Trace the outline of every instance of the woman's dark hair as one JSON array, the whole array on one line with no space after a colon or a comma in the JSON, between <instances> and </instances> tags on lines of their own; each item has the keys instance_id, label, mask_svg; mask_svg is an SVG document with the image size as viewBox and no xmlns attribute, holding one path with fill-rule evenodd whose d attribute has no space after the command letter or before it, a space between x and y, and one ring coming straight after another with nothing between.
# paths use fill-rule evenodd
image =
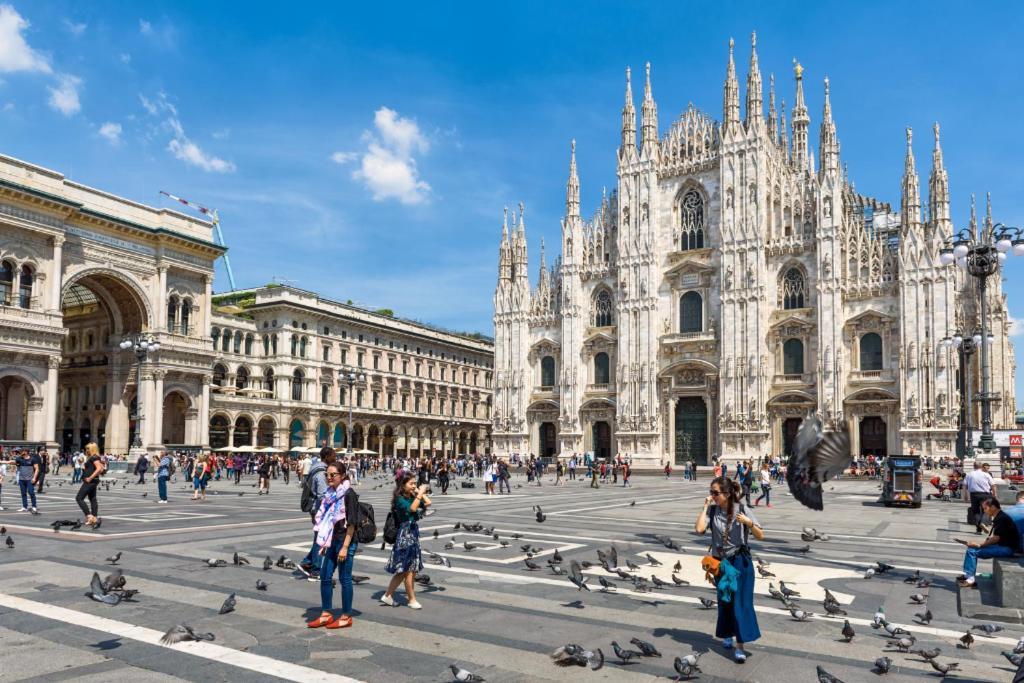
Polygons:
<instances>
[{"instance_id":1,"label":"woman's dark hair","mask_svg":"<svg viewBox=\"0 0 1024 683\"><path fill-rule=\"evenodd\" d=\"M327 465L327 469L334 467L338 471L341 476L341 481L344 481L350 478L348 477L346 464L340 461L336 460Z\"/></svg>"},{"instance_id":2,"label":"woman's dark hair","mask_svg":"<svg viewBox=\"0 0 1024 683\"><path fill-rule=\"evenodd\" d=\"M725 476L720 476L715 478L711 482L711 486L717 485L722 492L727 495L728 501L726 512L727 518L732 518L735 503L740 499L741 491L737 483L733 480Z\"/></svg>"},{"instance_id":3,"label":"woman's dark hair","mask_svg":"<svg viewBox=\"0 0 1024 683\"><path fill-rule=\"evenodd\" d=\"M396 483L396 487L393 494L392 503L392 507L397 502L397 498L403 495L403 489L406 483L414 479L414 476L410 473L403 473Z\"/></svg>"}]
</instances>

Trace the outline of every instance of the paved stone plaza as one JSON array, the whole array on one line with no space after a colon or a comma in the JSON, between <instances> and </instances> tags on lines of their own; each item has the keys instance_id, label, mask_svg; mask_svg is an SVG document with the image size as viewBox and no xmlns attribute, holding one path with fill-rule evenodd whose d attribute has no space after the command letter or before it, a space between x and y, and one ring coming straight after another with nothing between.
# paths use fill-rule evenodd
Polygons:
<instances>
[{"instance_id":1,"label":"paved stone plaza","mask_svg":"<svg viewBox=\"0 0 1024 683\"><path fill-rule=\"evenodd\" d=\"M736 665L712 638L715 612L701 610L697 598L714 596L699 575L699 558L706 546L691 532L709 477L696 483L637 476L631 489L605 486L596 492L577 482L563 488L526 486L524 477L513 479L513 495L489 498L478 487L435 496L435 513L421 522L424 546L451 557L451 569L427 563L433 587L419 590L422 612L377 603L387 581L380 545L361 551L354 572L370 579L356 587L355 627L333 632L306 629L304 620L319 612L318 586L285 569L262 570L263 557L301 559L310 539L308 519L298 511L299 486L275 481L270 496L258 497L248 478L240 486L216 481L207 502L192 502L182 480L172 487L170 505L156 505L155 485L116 484L101 494L101 531L54 533L46 526L56 519L80 517L70 484L59 485L60 478L41 496L39 517L17 512L13 487L6 487L0 519L16 542L13 550L0 545L0 681L168 680L447 681L452 661L490 681L585 680L647 680L673 678L673 657L711 648L701 660L703 681L814 681L817 663L845 682L874 680L870 664L883 653L887 640L869 624L880 603L890 621L908 628L924 648L941 647L940 661L960 661L957 680L1010 681L1013 671L998 652L1013 647L1024 628L1009 625L993 639L978 634L970 651L955 646L971 622L957 617L955 583L963 551L949 538L966 533L963 504L927 501L920 510L892 510L876 504L877 483L862 481L836 481L823 514L807 512L775 486L775 507L756 510L768 536L753 548L775 574L804 595L800 606L821 614L823 589L828 587L844 605L857 635L851 644L840 642L841 621L820 616L800 624L765 594L768 581L758 579L758 616L763 634L745 665ZM645 574L668 580L676 560L692 586L635 593L621 580L613 593L583 592L543 565L556 548L564 558L596 561L595 549L613 544ZM104 559L119 550L128 588L140 590L134 601L110 607L83 596L93 571L110 572ZM555 668L547 654L568 641L603 650L608 664L599 671ZM920 656L887 652L895 663L886 681L911 681L938 677ZM664 655L623 666L615 662L612 639L626 647L633 636L653 643ZM217 636L213 642L160 646L159 635L181 621ZM382 527L391 489L370 479L358 488L374 504ZM808 524L832 536L802 556L799 528ZM926 593L934 620L929 628L913 624L913 614L924 610L907 599L914 592ZM493 526L508 548L483 535L452 531L456 521ZM861 572L878 558L896 566L896 575L864 579ZM541 571L526 572L520 545L540 546ZM929 589L916 589L901 580L916 568L935 581ZM229 593L237 593L237 611L220 617L216 610ZM678 554L653 541L652 535L670 535L683 549ZM235 551L253 560L249 567L229 564ZM206 568L204 558L228 559L227 568ZM539 525L531 508L539 503L549 518ZM454 537L457 549L446 553L442 545ZM255 590L257 578L270 584L266 592ZM479 544L475 551L462 550L463 540ZM645 552L663 563L651 569Z\"/></svg>"}]
</instances>

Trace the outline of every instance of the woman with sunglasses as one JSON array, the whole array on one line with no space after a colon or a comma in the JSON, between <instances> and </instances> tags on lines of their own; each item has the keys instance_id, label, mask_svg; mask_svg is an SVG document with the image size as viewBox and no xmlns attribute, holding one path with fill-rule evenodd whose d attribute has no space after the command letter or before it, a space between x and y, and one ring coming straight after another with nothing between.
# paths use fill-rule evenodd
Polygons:
<instances>
[{"instance_id":1,"label":"woman with sunglasses","mask_svg":"<svg viewBox=\"0 0 1024 683\"><path fill-rule=\"evenodd\" d=\"M397 530L397 535L386 569L393 576L384 595L380 599L381 603L388 606L395 606L393 595L398 586L404 582L408 601L408 607L415 610L422 608L415 595L415 574L423 569L419 537L418 520L431 502L426 493L427 485L423 484L417 487L415 477L410 473L404 473L397 483L393 496L392 504Z\"/></svg>"},{"instance_id":2,"label":"woman with sunglasses","mask_svg":"<svg viewBox=\"0 0 1024 683\"><path fill-rule=\"evenodd\" d=\"M736 581L735 589L726 600L719 585L718 616L715 636L723 639L723 646L727 649L734 648L734 658L739 663L745 662L747 655L743 645L759 638L760 633L753 604L754 572L748 543L750 534L760 541L765 537L762 527L740 500L741 490L737 483L723 475L712 480L707 498L695 524L695 531L703 535L710 525L712 532L711 555L722 563L719 575L734 574Z\"/></svg>"},{"instance_id":3,"label":"woman with sunglasses","mask_svg":"<svg viewBox=\"0 0 1024 683\"><path fill-rule=\"evenodd\" d=\"M352 576L354 557L358 544L354 537L355 527L355 515L350 513L357 504L344 464L335 462L327 467L325 475L328 487L317 512L315 525L316 541L323 562L319 571L322 615L307 623L308 628L325 627L329 629L346 628L352 626L353 581ZM333 575L336 567L342 595L342 614L335 619L332 614L333 600Z\"/></svg>"}]
</instances>

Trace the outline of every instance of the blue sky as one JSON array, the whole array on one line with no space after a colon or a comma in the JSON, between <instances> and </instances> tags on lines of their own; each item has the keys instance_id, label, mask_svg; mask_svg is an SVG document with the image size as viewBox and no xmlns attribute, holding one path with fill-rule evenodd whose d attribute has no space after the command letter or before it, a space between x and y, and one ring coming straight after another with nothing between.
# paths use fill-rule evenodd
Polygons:
<instances>
[{"instance_id":1,"label":"blue sky","mask_svg":"<svg viewBox=\"0 0 1024 683\"><path fill-rule=\"evenodd\" d=\"M489 332L502 206L525 202L527 230L535 265L540 237L557 246L570 139L576 138L585 215L600 201L602 186L613 186L625 68L650 62L662 133L690 101L720 118L728 39L735 36L741 85L745 78L750 32L756 29L762 73L775 72L779 97L793 103L792 58L804 64L813 137L821 120L822 78L828 74L843 159L858 190L898 204L906 125L914 128L919 173L927 183L931 122L940 121L957 225L965 224L970 193L992 192L996 220L1024 224L1024 137L1021 133L1024 7L1018 3L585 3L328 3L287 6L278 3L0 1L0 152L53 168L81 182L159 206L161 188L220 210L239 287L264 284L276 276L327 295L460 329ZM1011 260L1005 270L1011 313L1024 318L1020 297L1024 259ZM219 268L216 289L227 289L227 279ZM1017 337L1018 357L1024 357L1024 338Z\"/></svg>"}]
</instances>

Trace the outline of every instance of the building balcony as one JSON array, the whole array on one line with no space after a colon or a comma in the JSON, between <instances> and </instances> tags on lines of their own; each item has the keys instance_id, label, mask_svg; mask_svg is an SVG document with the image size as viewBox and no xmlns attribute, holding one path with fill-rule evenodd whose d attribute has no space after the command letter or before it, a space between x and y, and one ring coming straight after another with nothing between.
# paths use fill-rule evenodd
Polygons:
<instances>
[{"instance_id":1,"label":"building balcony","mask_svg":"<svg viewBox=\"0 0 1024 683\"><path fill-rule=\"evenodd\" d=\"M610 395L615 394L615 383L593 383L587 385L585 390L587 394Z\"/></svg>"},{"instance_id":2,"label":"building balcony","mask_svg":"<svg viewBox=\"0 0 1024 683\"><path fill-rule=\"evenodd\" d=\"M887 369L880 370L851 370L849 377L850 384L885 383L892 383L896 381L896 377L892 371Z\"/></svg>"},{"instance_id":3,"label":"building balcony","mask_svg":"<svg viewBox=\"0 0 1024 683\"><path fill-rule=\"evenodd\" d=\"M812 385L816 382L814 375L810 373L793 373L787 374L775 374L773 378L773 384L783 386L803 386Z\"/></svg>"}]
</instances>

